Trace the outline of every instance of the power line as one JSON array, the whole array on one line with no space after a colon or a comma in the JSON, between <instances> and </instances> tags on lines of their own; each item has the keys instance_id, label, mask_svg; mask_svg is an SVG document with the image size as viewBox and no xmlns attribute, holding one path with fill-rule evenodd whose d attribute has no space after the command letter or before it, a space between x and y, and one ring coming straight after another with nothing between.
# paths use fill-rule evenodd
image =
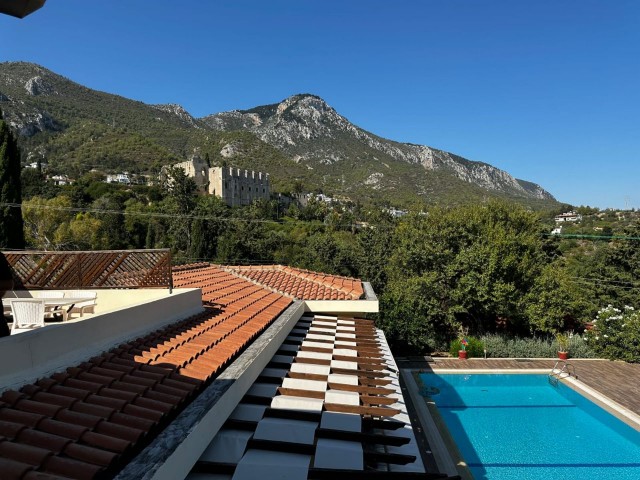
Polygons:
<instances>
[{"instance_id":1,"label":"power line","mask_svg":"<svg viewBox=\"0 0 640 480\"><path fill-rule=\"evenodd\" d=\"M14 208L36 209L62 211L72 213L114 214L121 215L173 219L178 218L182 219L203 220L216 220L226 222L234 222L255 223L272 224L284 226L294 224L311 224L311 221L299 220L293 220L281 221L265 219L251 219L232 217L226 217L205 215L181 214L154 212L140 212L119 210L101 209L82 207L69 207L39 204L32 205L4 202L0 202L0 206ZM353 228L357 227L357 223L342 224L326 224L318 220L319 223L314 225L320 227L345 228ZM372 224L368 222L360 222L376 228L389 229L396 229L395 225L390 225Z\"/></svg>"},{"instance_id":2,"label":"power line","mask_svg":"<svg viewBox=\"0 0 640 480\"><path fill-rule=\"evenodd\" d=\"M610 240L614 239L627 240L640 240L640 237L629 236L611 235L600 235L578 234L560 234L544 233L541 235L545 236L565 238L593 239L597 239Z\"/></svg>"}]
</instances>

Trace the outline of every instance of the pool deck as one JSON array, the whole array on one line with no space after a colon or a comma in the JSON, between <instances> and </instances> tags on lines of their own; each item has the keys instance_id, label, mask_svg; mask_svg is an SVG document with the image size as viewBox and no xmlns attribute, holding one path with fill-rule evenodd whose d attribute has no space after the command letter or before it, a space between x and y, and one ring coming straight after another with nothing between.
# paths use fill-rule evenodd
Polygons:
<instances>
[{"instance_id":1,"label":"pool deck","mask_svg":"<svg viewBox=\"0 0 640 480\"><path fill-rule=\"evenodd\" d=\"M640 415L640 364L631 364L606 360L572 359L567 361L575 367L576 376L579 381L626 408L637 415ZM430 371L451 370L513 370L536 369L550 371L555 365L556 359L474 359L464 360L439 358L429 363L425 362L415 367L426 372Z\"/></svg>"}]
</instances>

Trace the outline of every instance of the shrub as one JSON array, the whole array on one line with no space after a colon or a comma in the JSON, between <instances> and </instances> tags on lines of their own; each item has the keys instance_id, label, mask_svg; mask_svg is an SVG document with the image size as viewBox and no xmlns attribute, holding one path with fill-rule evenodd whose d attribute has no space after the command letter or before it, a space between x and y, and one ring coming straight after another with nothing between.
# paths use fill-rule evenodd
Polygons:
<instances>
[{"instance_id":1,"label":"shrub","mask_svg":"<svg viewBox=\"0 0 640 480\"><path fill-rule=\"evenodd\" d=\"M614 360L624 360L630 362L640 362L640 312L631 307L626 306L621 310L610 305L599 311L596 318L593 322L593 328L585 331L584 338L593 350L605 357Z\"/></svg>"},{"instance_id":2,"label":"shrub","mask_svg":"<svg viewBox=\"0 0 640 480\"><path fill-rule=\"evenodd\" d=\"M487 358L552 358L556 357L560 347L556 340L552 337L530 337L526 338L503 336L505 335L490 334L480 337L487 351ZM595 353L579 335L570 336L568 350L572 358L595 358Z\"/></svg>"},{"instance_id":3,"label":"shrub","mask_svg":"<svg viewBox=\"0 0 640 480\"><path fill-rule=\"evenodd\" d=\"M468 343L466 346L467 355L469 358L476 357L484 357L484 345L482 341L477 338L470 336L466 337ZM462 349L461 339L456 339L451 342L449 351L452 356L457 357L458 355L458 351Z\"/></svg>"}]
</instances>

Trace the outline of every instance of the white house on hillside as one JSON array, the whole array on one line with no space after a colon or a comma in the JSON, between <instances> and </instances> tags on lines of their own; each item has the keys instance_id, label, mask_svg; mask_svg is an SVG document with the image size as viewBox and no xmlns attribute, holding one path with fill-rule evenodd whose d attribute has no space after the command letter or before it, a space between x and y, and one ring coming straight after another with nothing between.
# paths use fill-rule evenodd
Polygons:
<instances>
[{"instance_id":1,"label":"white house on hillside","mask_svg":"<svg viewBox=\"0 0 640 480\"><path fill-rule=\"evenodd\" d=\"M563 213L555 217L555 221L559 223L562 222L578 222L582 220L582 215L579 214L573 211L570 212L564 213Z\"/></svg>"}]
</instances>

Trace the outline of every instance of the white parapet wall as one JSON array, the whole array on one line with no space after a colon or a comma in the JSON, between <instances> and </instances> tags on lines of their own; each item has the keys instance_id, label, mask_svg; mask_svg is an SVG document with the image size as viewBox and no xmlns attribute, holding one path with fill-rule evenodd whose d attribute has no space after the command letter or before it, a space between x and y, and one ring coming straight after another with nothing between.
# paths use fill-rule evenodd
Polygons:
<instances>
[{"instance_id":1,"label":"white parapet wall","mask_svg":"<svg viewBox=\"0 0 640 480\"><path fill-rule=\"evenodd\" d=\"M172 295L165 289L141 289L137 290L99 290L95 314L62 323L57 323L27 332L0 338L0 392L9 389L14 389L72 365L78 364L119 344L160 328L168 324L203 311L200 289L174 289Z\"/></svg>"},{"instance_id":2,"label":"white parapet wall","mask_svg":"<svg viewBox=\"0 0 640 480\"><path fill-rule=\"evenodd\" d=\"M368 313L379 313L379 305L378 300L305 300L305 312L338 314L353 315Z\"/></svg>"}]
</instances>

